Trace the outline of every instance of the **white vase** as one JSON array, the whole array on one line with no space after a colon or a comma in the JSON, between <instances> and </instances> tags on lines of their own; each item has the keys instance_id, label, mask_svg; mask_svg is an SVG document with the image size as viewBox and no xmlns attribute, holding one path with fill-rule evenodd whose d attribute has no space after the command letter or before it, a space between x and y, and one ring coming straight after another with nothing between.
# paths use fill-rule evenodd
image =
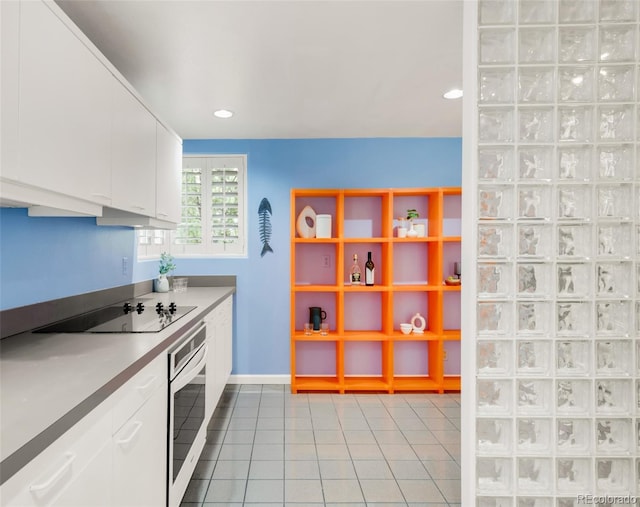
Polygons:
<instances>
[{"instance_id":1,"label":"white vase","mask_svg":"<svg viewBox=\"0 0 640 507\"><path fill-rule=\"evenodd\" d=\"M410 227L407 233L407 237L413 238L417 237L418 234L415 228L413 221L410 221Z\"/></svg>"},{"instance_id":2,"label":"white vase","mask_svg":"<svg viewBox=\"0 0 640 507\"><path fill-rule=\"evenodd\" d=\"M169 291L169 282L167 276L161 273L157 278L153 280L153 287L155 292L163 293Z\"/></svg>"}]
</instances>

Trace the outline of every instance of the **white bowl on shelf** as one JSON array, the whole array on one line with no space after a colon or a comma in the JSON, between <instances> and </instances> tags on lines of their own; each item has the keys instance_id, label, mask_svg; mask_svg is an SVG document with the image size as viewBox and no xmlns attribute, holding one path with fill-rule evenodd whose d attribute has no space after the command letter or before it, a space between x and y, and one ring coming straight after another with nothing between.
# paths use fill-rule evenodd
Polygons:
<instances>
[{"instance_id":1,"label":"white bowl on shelf","mask_svg":"<svg viewBox=\"0 0 640 507\"><path fill-rule=\"evenodd\" d=\"M401 332L404 334L410 334L413 328L412 324L410 323L401 323L400 326Z\"/></svg>"}]
</instances>

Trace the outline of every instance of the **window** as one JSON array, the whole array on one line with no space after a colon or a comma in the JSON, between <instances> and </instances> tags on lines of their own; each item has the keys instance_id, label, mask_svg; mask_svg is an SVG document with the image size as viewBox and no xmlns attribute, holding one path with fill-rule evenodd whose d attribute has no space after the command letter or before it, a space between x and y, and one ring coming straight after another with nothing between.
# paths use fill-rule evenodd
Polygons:
<instances>
[{"instance_id":1,"label":"window","mask_svg":"<svg viewBox=\"0 0 640 507\"><path fill-rule=\"evenodd\" d=\"M236 156L185 156L183 160L182 181L182 211L181 222L175 231L163 231L141 230L138 234L138 257L155 257L165 250L177 256L183 255L224 256L246 256L246 156Z\"/></svg>"}]
</instances>

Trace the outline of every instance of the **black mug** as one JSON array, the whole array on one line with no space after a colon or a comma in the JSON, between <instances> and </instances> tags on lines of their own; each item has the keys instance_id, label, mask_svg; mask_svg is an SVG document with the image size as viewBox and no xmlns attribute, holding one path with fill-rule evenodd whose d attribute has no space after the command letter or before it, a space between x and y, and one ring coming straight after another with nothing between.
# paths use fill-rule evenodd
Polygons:
<instances>
[{"instance_id":1,"label":"black mug","mask_svg":"<svg viewBox=\"0 0 640 507\"><path fill-rule=\"evenodd\" d=\"M321 322L326 319L326 312L319 307L309 307L310 313L310 318L309 322L313 325L313 331L319 331L320 329Z\"/></svg>"}]
</instances>

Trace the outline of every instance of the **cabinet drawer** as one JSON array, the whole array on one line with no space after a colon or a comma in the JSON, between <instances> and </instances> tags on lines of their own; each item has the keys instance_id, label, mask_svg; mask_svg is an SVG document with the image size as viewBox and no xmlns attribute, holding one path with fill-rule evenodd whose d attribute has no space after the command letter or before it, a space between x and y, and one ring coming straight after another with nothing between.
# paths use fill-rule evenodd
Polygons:
<instances>
[{"instance_id":1,"label":"cabinet drawer","mask_svg":"<svg viewBox=\"0 0 640 507\"><path fill-rule=\"evenodd\" d=\"M34 459L2 486L0 493L3 505L12 505L24 507L62 504L84 505L89 500L97 500L107 505L111 502L109 488L111 473L110 447L111 443L111 417L107 406L102 406L87 416Z\"/></svg>"},{"instance_id":2,"label":"cabinet drawer","mask_svg":"<svg viewBox=\"0 0 640 507\"><path fill-rule=\"evenodd\" d=\"M164 386L166 388L168 372L168 360L166 354L162 354L140 371L128 382L115 393L113 399L113 422L112 430L115 434L122 426L154 393L159 387Z\"/></svg>"}]
</instances>

